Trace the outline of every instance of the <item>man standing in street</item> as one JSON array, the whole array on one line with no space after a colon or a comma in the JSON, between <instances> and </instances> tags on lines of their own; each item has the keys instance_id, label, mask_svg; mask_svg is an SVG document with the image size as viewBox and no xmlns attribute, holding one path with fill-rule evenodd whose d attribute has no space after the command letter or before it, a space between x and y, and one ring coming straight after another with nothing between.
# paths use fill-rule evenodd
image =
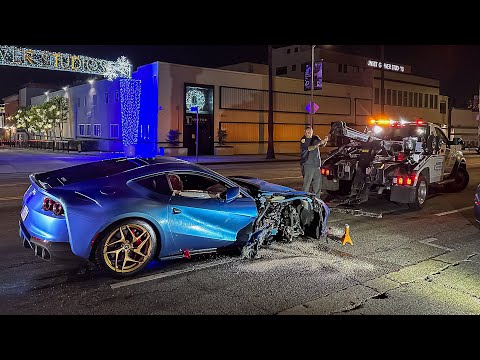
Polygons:
<instances>
[{"instance_id":1,"label":"man standing in street","mask_svg":"<svg viewBox=\"0 0 480 360\"><path fill-rule=\"evenodd\" d=\"M309 124L305 129L305 134L300 141L301 158L300 163L302 168L303 182L302 191L310 192L310 186L313 185L313 191L319 198L321 194L321 176L320 172L321 160L319 147L327 145L328 139L328 134L322 141L318 136L313 134L313 129Z\"/></svg>"}]
</instances>

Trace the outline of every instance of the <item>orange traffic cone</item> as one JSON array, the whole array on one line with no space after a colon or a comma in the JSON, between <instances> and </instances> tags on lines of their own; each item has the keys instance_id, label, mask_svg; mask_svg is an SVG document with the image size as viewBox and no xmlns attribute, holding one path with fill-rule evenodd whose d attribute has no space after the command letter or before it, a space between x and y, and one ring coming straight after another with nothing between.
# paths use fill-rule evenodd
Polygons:
<instances>
[{"instance_id":1,"label":"orange traffic cone","mask_svg":"<svg viewBox=\"0 0 480 360\"><path fill-rule=\"evenodd\" d=\"M342 241L342 245L346 245L344 244L349 243L352 245L353 245L353 243L349 233L349 226L347 223L345 226L345 232L341 239Z\"/></svg>"}]
</instances>

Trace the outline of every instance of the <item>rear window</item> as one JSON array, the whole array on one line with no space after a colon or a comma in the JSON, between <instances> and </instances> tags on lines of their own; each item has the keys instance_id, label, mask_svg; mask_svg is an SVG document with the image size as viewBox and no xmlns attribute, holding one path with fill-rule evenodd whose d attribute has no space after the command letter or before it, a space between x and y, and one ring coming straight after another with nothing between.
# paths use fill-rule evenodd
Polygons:
<instances>
[{"instance_id":1,"label":"rear window","mask_svg":"<svg viewBox=\"0 0 480 360\"><path fill-rule=\"evenodd\" d=\"M374 135L384 140L402 141L406 137L415 137L418 141L422 141L426 137L427 133L427 126L413 125L409 124L403 127L382 127L382 130L378 133Z\"/></svg>"},{"instance_id":2,"label":"rear window","mask_svg":"<svg viewBox=\"0 0 480 360\"><path fill-rule=\"evenodd\" d=\"M128 159L110 159L101 161L88 163L66 168L56 170L36 175L38 181L51 187L56 187L60 186L88 180L110 176L129 170L139 167L137 163Z\"/></svg>"}]
</instances>

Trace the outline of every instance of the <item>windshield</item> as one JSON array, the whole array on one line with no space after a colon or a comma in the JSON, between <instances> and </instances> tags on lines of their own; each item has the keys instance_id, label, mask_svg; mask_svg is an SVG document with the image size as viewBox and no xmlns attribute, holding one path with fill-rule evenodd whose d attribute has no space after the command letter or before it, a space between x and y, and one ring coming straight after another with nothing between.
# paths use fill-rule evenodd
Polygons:
<instances>
[{"instance_id":1,"label":"windshield","mask_svg":"<svg viewBox=\"0 0 480 360\"><path fill-rule=\"evenodd\" d=\"M408 137L415 137L419 142L426 137L426 133L427 127L414 124L410 125L408 124L401 127L392 127L394 126L386 127L374 126L372 130L375 136L385 140L402 141L403 138Z\"/></svg>"}]
</instances>

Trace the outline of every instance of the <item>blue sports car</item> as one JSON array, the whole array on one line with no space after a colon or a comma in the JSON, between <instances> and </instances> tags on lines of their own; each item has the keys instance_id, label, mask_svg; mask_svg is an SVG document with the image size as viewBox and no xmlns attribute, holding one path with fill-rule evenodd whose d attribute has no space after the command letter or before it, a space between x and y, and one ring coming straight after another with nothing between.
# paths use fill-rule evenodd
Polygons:
<instances>
[{"instance_id":1,"label":"blue sports car","mask_svg":"<svg viewBox=\"0 0 480 360\"><path fill-rule=\"evenodd\" d=\"M326 234L329 209L325 203L312 194L248 177L225 177L205 167L174 158L165 157L159 159L119 158L93 162L47 172L29 175L31 184L23 198L19 233L25 247L33 249L37 256L50 261L69 261L73 258L82 258L96 262L100 268L117 277L126 277L142 271L153 258L188 258L192 255L230 249L242 253L244 257L255 258L260 245L277 240L289 241L299 236L318 238Z\"/></svg>"}]
</instances>

